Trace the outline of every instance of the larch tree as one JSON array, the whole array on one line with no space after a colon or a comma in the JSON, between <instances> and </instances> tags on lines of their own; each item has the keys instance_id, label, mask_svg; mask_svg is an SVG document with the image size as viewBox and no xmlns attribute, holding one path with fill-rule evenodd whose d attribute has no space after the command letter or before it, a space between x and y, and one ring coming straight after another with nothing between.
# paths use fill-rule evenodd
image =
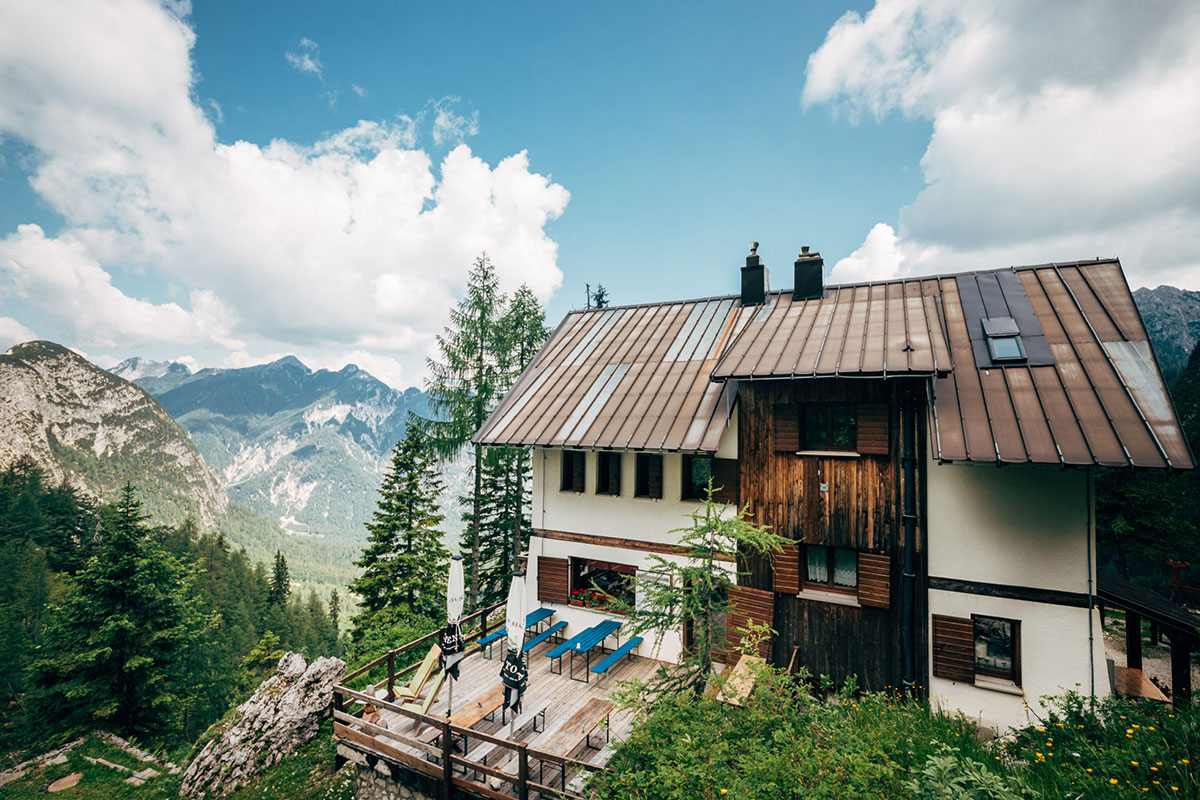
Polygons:
<instances>
[{"instance_id":1,"label":"larch tree","mask_svg":"<svg viewBox=\"0 0 1200 800\"><path fill-rule=\"evenodd\" d=\"M437 617L443 605L449 555L442 542L441 524L444 518L438 508L438 499L442 491L441 475L427 438L418 425L409 424L404 438L393 450L391 464L379 491L379 501L371 523L367 525L369 540L357 565L363 571L350 587L361 598L362 616L356 627L362 628L372 615L386 608L403 607L422 616Z\"/></svg>"},{"instance_id":2,"label":"larch tree","mask_svg":"<svg viewBox=\"0 0 1200 800\"><path fill-rule=\"evenodd\" d=\"M427 360L431 376L427 382L429 405L436 419L418 421L438 456L447 459L454 458L470 444L473 450L473 489L464 518L469 522L470 572L467 600L469 609L478 609L480 590L480 511L484 448L470 441L495 406L505 388L498 320L505 314L505 298L499 291L498 277L487 255L483 254L475 262L469 275L465 297L450 313L451 323L437 339L440 358Z\"/></svg>"}]
</instances>

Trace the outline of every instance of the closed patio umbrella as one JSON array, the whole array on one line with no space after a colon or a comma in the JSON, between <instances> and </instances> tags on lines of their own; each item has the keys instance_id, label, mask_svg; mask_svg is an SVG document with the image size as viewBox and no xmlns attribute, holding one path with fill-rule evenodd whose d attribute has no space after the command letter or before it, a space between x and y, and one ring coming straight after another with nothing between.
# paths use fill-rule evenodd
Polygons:
<instances>
[{"instance_id":1,"label":"closed patio umbrella","mask_svg":"<svg viewBox=\"0 0 1200 800\"><path fill-rule=\"evenodd\" d=\"M525 573L519 571L514 573L508 595L506 611L506 625L507 655L501 669L501 677L505 692L504 707L510 711L509 738L513 735L513 722L520 709L521 698L527 684L528 672L522 652L525 635L526 606L525 601Z\"/></svg>"},{"instance_id":2,"label":"closed patio umbrella","mask_svg":"<svg viewBox=\"0 0 1200 800\"><path fill-rule=\"evenodd\" d=\"M454 680L458 677L459 671L458 665L464 654L464 645L461 633L460 622L465 593L463 568L461 555L456 555L451 559L447 588L447 624L441 632L439 639L442 666L449 676L447 717L451 716L452 710Z\"/></svg>"}]
</instances>

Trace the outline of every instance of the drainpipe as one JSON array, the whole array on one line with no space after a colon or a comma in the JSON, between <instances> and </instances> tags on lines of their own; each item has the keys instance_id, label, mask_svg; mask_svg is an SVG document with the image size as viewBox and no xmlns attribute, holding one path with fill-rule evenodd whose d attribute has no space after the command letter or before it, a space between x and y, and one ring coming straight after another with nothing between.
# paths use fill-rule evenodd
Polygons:
<instances>
[{"instance_id":1,"label":"drainpipe","mask_svg":"<svg viewBox=\"0 0 1200 800\"><path fill-rule=\"evenodd\" d=\"M1087 550L1088 590L1088 636L1090 696L1090 706L1094 711L1096 697L1095 668L1094 626L1093 621L1095 606L1095 590L1093 574L1093 523L1094 477L1092 469L1088 468L1086 472L1087 489L1086 494L1086 520L1085 541Z\"/></svg>"},{"instance_id":2,"label":"drainpipe","mask_svg":"<svg viewBox=\"0 0 1200 800\"><path fill-rule=\"evenodd\" d=\"M903 662L902 686L908 695L915 694L917 682L916 667L916 541L917 510L916 477L917 459L915 439L916 419L916 404L911 389L906 388L902 401L902 424L903 446L902 465L903 499L902 514L904 542L902 574L901 615L901 634Z\"/></svg>"}]
</instances>

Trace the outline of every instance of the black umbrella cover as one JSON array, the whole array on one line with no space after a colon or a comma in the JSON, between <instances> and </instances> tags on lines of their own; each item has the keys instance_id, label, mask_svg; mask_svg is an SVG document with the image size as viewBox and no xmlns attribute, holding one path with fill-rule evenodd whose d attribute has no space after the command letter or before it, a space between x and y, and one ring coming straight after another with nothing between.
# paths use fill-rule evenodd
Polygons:
<instances>
[{"instance_id":1,"label":"black umbrella cover","mask_svg":"<svg viewBox=\"0 0 1200 800\"><path fill-rule=\"evenodd\" d=\"M522 696L527 684L528 672L523 655L519 648L511 648L508 653L501 669L500 675L505 691L504 706L516 714L520 713Z\"/></svg>"},{"instance_id":2,"label":"black umbrella cover","mask_svg":"<svg viewBox=\"0 0 1200 800\"><path fill-rule=\"evenodd\" d=\"M459 676L459 664L461 657L454 657L463 652L464 644L460 625L456 623L449 623L440 632L439 641L441 666L451 677L457 680Z\"/></svg>"}]
</instances>

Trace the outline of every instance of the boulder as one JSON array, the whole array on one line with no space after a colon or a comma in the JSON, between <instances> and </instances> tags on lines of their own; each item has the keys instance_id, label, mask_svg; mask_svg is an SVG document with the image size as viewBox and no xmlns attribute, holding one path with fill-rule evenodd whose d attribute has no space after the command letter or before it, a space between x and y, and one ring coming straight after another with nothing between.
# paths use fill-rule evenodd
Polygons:
<instances>
[{"instance_id":1,"label":"boulder","mask_svg":"<svg viewBox=\"0 0 1200 800\"><path fill-rule=\"evenodd\" d=\"M183 773L179 796L197 800L222 797L247 783L258 771L270 767L316 736L321 722L330 713L333 687L345 672L346 664L337 658L320 658L308 665L301 654L288 653L279 660L275 674L262 683L253 696L238 708L232 720L223 726L218 736L206 744Z\"/></svg>"}]
</instances>

